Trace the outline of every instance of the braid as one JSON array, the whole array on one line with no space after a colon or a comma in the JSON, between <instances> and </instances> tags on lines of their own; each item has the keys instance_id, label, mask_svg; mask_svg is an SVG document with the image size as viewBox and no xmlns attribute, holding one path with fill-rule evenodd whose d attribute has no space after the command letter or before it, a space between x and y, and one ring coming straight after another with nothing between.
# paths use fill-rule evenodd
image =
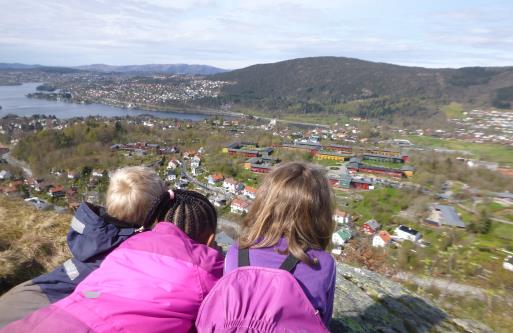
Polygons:
<instances>
[{"instance_id":1,"label":"braid","mask_svg":"<svg viewBox=\"0 0 513 333\"><path fill-rule=\"evenodd\" d=\"M208 232L214 233L217 226L217 214L215 208L208 200L205 196L197 192L177 189L174 192L175 196L167 212L164 217L165 220L173 223L193 239L197 241Z\"/></svg>"}]
</instances>

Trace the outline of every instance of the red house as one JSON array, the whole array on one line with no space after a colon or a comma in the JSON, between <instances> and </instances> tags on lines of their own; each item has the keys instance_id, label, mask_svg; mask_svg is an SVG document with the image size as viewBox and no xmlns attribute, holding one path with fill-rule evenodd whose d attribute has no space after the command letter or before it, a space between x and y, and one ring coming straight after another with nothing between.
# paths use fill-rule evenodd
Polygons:
<instances>
[{"instance_id":1,"label":"red house","mask_svg":"<svg viewBox=\"0 0 513 333\"><path fill-rule=\"evenodd\" d=\"M380 229L380 225L379 224L376 220L372 219L371 219L364 224L362 228L365 233L370 235L374 234Z\"/></svg>"}]
</instances>

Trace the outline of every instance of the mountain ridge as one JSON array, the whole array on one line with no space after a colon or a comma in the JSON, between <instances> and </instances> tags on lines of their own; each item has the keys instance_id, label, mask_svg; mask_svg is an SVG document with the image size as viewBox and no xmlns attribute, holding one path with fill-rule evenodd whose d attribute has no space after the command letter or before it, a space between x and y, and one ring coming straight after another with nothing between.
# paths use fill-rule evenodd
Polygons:
<instances>
[{"instance_id":1,"label":"mountain ridge","mask_svg":"<svg viewBox=\"0 0 513 333\"><path fill-rule=\"evenodd\" d=\"M209 75L221 73L228 71L228 70L212 66L199 64L154 64L132 65L119 65L121 66L102 64L95 64L76 66L48 66L36 64L34 65L18 63L0 63L0 69L33 69L56 68L90 71L109 73L158 73L177 74L200 75Z\"/></svg>"},{"instance_id":2,"label":"mountain ridge","mask_svg":"<svg viewBox=\"0 0 513 333\"><path fill-rule=\"evenodd\" d=\"M74 68L91 71L127 73L160 73L181 74L204 75L210 75L225 72L228 70L212 66L199 64L185 64L182 63L178 64L154 64L132 65L119 65L121 66L102 64L95 64L76 66Z\"/></svg>"},{"instance_id":3,"label":"mountain ridge","mask_svg":"<svg viewBox=\"0 0 513 333\"><path fill-rule=\"evenodd\" d=\"M481 106L492 106L502 108L510 108L513 102L513 67L465 67L456 69L448 68L429 68L404 66L343 57L310 57L282 61L274 63L253 65L248 67L210 76L211 80L220 80L232 82L223 89L221 96L223 103L230 103L269 109L278 112L307 113L327 111L332 112L352 110L357 115L364 116L371 110L385 115L401 109L429 109L435 112L440 106L453 101ZM363 104L362 111L358 108Z\"/></svg>"}]
</instances>

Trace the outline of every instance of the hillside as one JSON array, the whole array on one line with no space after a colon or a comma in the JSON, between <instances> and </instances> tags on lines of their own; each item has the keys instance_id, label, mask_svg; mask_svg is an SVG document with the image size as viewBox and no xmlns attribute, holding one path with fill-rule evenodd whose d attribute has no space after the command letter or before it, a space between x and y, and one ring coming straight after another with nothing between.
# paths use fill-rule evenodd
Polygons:
<instances>
[{"instance_id":1,"label":"hillside","mask_svg":"<svg viewBox=\"0 0 513 333\"><path fill-rule=\"evenodd\" d=\"M17 284L32 278L52 269L67 259L69 254L66 243L66 234L71 218L70 214L59 214L47 211L39 211L18 199L13 199L2 196L0 200L0 226L2 230L0 234L0 294Z\"/></svg>"},{"instance_id":2,"label":"hillside","mask_svg":"<svg viewBox=\"0 0 513 333\"><path fill-rule=\"evenodd\" d=\"M406 115L414 115L419 111L431 110L436 113L439 106L454 101L480 106L494 106L508 108L513 98L513 68L509 67L473 67L457 69L432 69L401 66L340 57L315 57L289 60L275 63L255 65L245 68L211 76L211 79L229 81L234 83L225 87L222 93L223 102L266 108L275 112L307 113L328 111L335 112L346 112L362 116L374 116L383 117L397 112Z\"/></svg>"}]
</instances>

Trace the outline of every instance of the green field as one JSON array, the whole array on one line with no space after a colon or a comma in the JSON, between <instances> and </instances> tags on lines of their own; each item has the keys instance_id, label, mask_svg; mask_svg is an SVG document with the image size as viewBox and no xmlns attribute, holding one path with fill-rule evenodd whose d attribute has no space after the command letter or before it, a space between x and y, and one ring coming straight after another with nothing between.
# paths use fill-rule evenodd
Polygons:
<instances>
[{"instance_id":1,"label":"green field","mask_svg":"<svg viewBox=\"0 0 513 333\"><path fill-rule=\"evenodd\" d=\"M460 103L453 102L448 105L444 106L441 110L445 114L447 118L461 118L463 115L463 107Z\"/></svg>"},{"instance_id":2,"label":"green field","mask_svg":"<svg viewBox=\"0 0 513 333\"><path fill-rule=\"evenodd\" d=\"M496 162L502 165L513 166L513 147L499 144L484 144L476 143L453 139L443 139L426 136L420 136L410 135L405 138L409 140L413 143L420 146L436 148L444 148L454 150L468 151L473 154L476 158L487 161Z\"/></svg>"}]
</instances>

